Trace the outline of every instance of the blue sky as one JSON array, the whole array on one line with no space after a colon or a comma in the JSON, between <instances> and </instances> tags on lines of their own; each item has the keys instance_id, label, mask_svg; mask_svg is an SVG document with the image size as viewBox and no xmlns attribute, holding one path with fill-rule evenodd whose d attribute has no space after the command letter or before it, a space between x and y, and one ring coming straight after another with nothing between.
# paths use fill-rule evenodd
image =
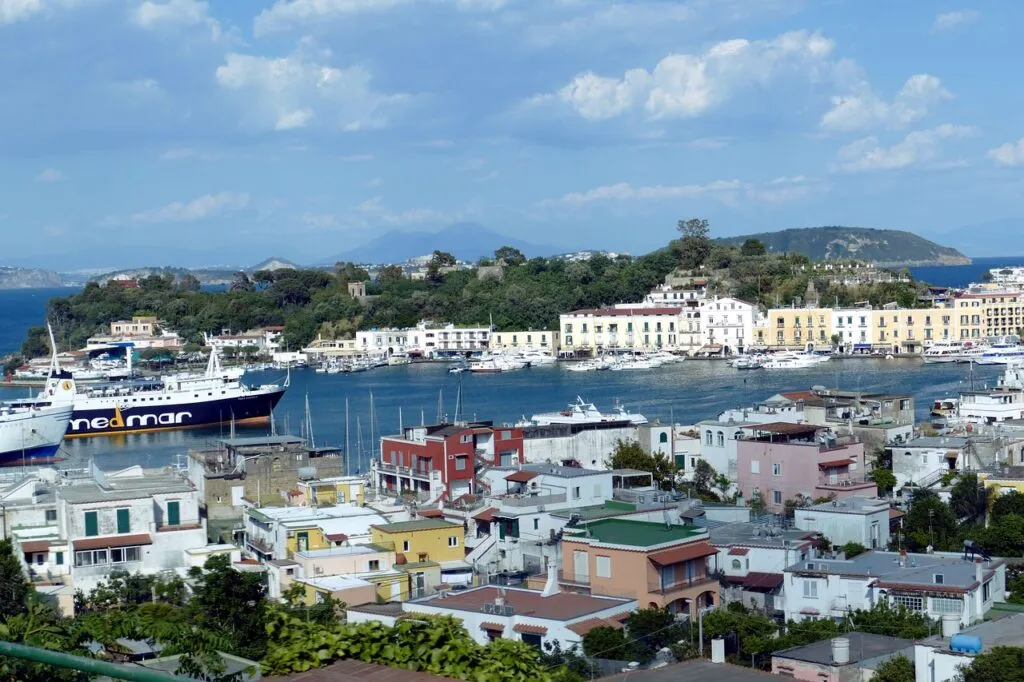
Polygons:
<instances>
[{"instance_id":1,"label":"blue sky","mask_svg":"<svg viewBox=\"0 0 1024 682\"><path fill-rule=\"evenodd\" d=\"M8 262L138 262L245 263L275 254L308 263L369 241L388 230L434 230L466 221L537 244L644 252L671 239L677 218L706 216L719 236L828 223L899 228L970 249L979 232L963 226L1023 216L1024 118L1020 116L1021 3L853 0L263 0L0 0L0 223Z\"/></svg>"}]
</instances>

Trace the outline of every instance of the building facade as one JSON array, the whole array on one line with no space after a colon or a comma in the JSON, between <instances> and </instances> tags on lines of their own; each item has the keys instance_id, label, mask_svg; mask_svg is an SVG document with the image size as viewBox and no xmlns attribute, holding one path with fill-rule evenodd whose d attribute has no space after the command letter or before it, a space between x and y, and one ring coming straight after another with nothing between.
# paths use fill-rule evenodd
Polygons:
<instances>
[{"instance_id":1,"label":"building facade","mask_svg":"<svg viewBox=\"0 0 1024 682\"><path fill-rule=\"evenodd\" d=\"M673 350L679 348L679 326L683 309L679 307L646 307L639 305L632 307L578 310L560 316L560 343L562 352L580 355L589 355L618 351L652 351L660 349Z\"/></svg>"},{"instance_id":2,"label":"building facade","mask_svg":"<svg viewBox=\"0 0 1024 682\"><path fill-rule=\"evenodd\" d=\"M548 350L557 354L559 346L559 332L543 330L527 330L525 331L497 331L490 334L489 345L489 350L532 349Z\"/></svg>"},{"instance_id":3,"label":"building facade","mask_svg":"<svg viewBox=\"0 0 1024 682\"><path fill-rule=\"evenodd\" d=\"M754 344L754 334L755 322L758 316L758 309L756 305L738 299L726 297L709 299L704 299L700 304L700 322L703 346L711 350L720 349L724 354L741 353Z\"/></svg>"}]
</instances>

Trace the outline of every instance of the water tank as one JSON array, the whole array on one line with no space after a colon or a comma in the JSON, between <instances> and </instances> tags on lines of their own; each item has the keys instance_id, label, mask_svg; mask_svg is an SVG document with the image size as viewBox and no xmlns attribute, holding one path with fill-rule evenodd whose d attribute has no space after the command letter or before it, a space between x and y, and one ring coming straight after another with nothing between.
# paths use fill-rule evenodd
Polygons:
<instances>
[{"instance_id":1,"label":"water tank","mask_svg":"<svg viewBox=\"0 0 1024 682\"><path fill-rule=\"evenodd\" d=\"M950 650L959 653L972 653L976 654L982 652L982 641L980 637L962 634L956 634L950 640Z\"/></svg>"},{"instance_id":2,"label":"water tank","mask_svg":"<svg viewBox=\"0 0 1024 682\"><path fill-rule=\"evenodd\" d=\"M844 665L849 663L850 649L850 643L848 638L835 638L831 640L832 656L832 660L837 665Z\"/></svg>"},{"instance_id":3,"label":"water tank","mask_svg":"<svg viewBox=\"0 0 1024 682\"><path fill-rule=\"evenodd\" d=\"M711 640L711 659L712 663L725 663L725 640L722 638L716 638Z\"/></svg>"},{"instance_id":4,"label":"water tank","mask_svg":"<svg viewBox=\"0 0 1024 682\"><path fill-rule=\"evenodd\" d=\"M942 616L941 620L942 634L943 638L952 638L953 636L958 634L960 626L960 617L956 615L948 614Z\"/></svg>"}]
</instances>

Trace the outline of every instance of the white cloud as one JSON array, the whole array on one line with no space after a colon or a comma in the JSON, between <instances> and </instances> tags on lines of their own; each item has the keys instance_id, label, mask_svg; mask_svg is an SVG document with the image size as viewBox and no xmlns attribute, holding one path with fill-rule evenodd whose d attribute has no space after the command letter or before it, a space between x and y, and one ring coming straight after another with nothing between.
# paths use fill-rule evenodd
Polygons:
<instances>
[{"instance_id":1,"label":"white cloud","mask_svg":"<svg viewBox=\"0 0 1024 682\"><path fill-rule=\"evenodd\" d=\"M161 207L131 214L130 219L135 222L156 223L181 222L192 222L243 209L249 204L249 195L244 193L222 192L218 194L207 194L186 203L180 202L174 202Z\"/></svg>"},{"instance_id":2,"label":"white cloud","mask_svg":"<svg viewBox=\"0 0 1024 682\"><path fill-rule=\"evenodd\" d=\"M311 43L303 41L296 52L286 57L274 58L233 53L227 54L225 63L216 69L216 81L223 89L238 93L243 111L243 127L261 130L291 130L311 127L316 125L348 131L382 128L388 124L387 114L412 100L408 94L379 94L371 89L371 74L359 64L348 68L333 67L326 63L332 54L326 50L315 51Z\"/></svg>"},{"instance_id":3,"label":"white cloud","mask_svg":"<svg viewBox=\"0 0 1024 682\"><path fill-rule=\"evenodd\" d=\"M218 41L222 34L220 23L215 19L209 16L209 4L201 0L167 0L167 2L155 2L151 0L147 0L136 8L132 14L132 19L135 24L148 30L160 30L166 28L175 28L201 26L205 26L209 29L211 38Z\"/></svg>"},{"instance_id":4,"label":"white cloud","mask_svg":"<svg viewBox=\"0 0 1024 682\"><path fill-rule=\"evenodd\" d=\"M584 192L567 193L558 199L541 202L546 206L559 205L573 207L579 207L597 203L637 201L658 201L682 199L704 196L711 197L726 203L735 204L743 197L755 201L766 203L781 203L801 198L815 191L819 191L825 187L819 180L802 176L780 177L766 183L753 183L736 180L721 180L703 184L635 186L627 182L598 187Z\"/></svg>"},{"instance_id":5,"label":"white cloud","mask_svg":"<svg viewBox=\"0 0 1024 682\"><path fill-rule=\"evenodd\" d=\"M978 18L978 12L971 10L960 10L940 14L934 19L933 28L936 32L943 32L948 31L958 26L970 23Z\"/></svg>"},{"instance_id":6,"label":"white cloud","mask_svg":"<svg viewBox=\"0 0 1024 682\"><path fill-rule=\"evenodd\" d=\"M59 170L52 168L48 168L39 173L35 178L36 181L48 183L54 183L62 181L64 177L63 173Z\"/></svg>"},{"instance_id":7,"label":"white cloud","mask_svg":"<svg viewBox=\"0 0 1024 682\"><path fill-rule=\"evenodd\" d=\"M892 129L900 129L926 116L933 107L952 96L943 86L940 78L927 74L919 74L909 77L891 102L886 102L873 92L865 80L855 86L853 94L832 97L832 108L821 118L821 128L832 131L846 131L863 130L880 127Z\"/></svg>"},{"instance_id":8,"label":"white cloud","mask_svg":"<svg viewBox=\"0 0 1024 682\"><path fill-rule=\"evenodd\" d=\"M1008 142L987 152L987 156L999 165L1008 166L1016 166L1024 164L1024 137L1014 142Z\"/></svg>"},{"instance_id":9,"label":"white cloud","mask_svg":"<svg viewBox=\"0 0 1024 682\"><path fill-rule=\"evenodd\" d=\"M360 203L356 209L370 224L403 225L431 223L449 223L459 220L461 214L442 211L431 208L422 207L402 210L393 210L386 207L379 196Z\"/></svg>"},{"instance_id":10,"label":"white cloud","mask_svg":"<svg viewBox=\"0 0 1024 682\"><path fill-rule=\"evenodd\" d=\"M873 136L860 139L841 148L838 153L837 169L852 172L899 169L934 161L941 151L941 143L946 140L964 139L976 136L979 132L975 127L944 124L932 129L911 132L900 141L889 147L882 146L877 137Z\"/></svg>"},{"instance_id":11,"label":"white cloud","mask_svg":"<svg viewBox=\"0 0 1024 682\"><path fill-rule=\"evenodd\" d=\"M374 13L384 13L403 6L414 6L418 0L277 0L272 6L262 11L254 20L254 34L258 37L269 34L330 21L357 14ZM501 10L513 0L432 0L435 4L452 6L459 10L488 12Z\"/></svg>"},{"instance_id":12,"label":"white cloud","mask_svg":"<svg viewBox=\"0 0 1024 682\"><path fill-rule=\"evenodd\" d=\"M696 117L728 100L738 92L751 87L767 85L788 72L816 79L830 66L828 60L834 46L834 42L816 33L795 30L768 41L730 40L715 44L702 54L671 54L663 59L650 71L641 68L629 70L621 77L608 77L590 73L581 74L555 94L534 97L533 104L542 104L557 101L570 107L585 119L597 121L611 119L641 108L652 119Z\"/></svg>"},{"instance_id":13,"label":"white cloud","mask_svg":"<svg viewBox=\"0 0 1024 682\"><path fill-rule=\"evenodd\" d=\"M13 23L25 20L36 14L43 12L47 8L42 0L0 0L0 25Z\"/></svg>"}]
</instances>

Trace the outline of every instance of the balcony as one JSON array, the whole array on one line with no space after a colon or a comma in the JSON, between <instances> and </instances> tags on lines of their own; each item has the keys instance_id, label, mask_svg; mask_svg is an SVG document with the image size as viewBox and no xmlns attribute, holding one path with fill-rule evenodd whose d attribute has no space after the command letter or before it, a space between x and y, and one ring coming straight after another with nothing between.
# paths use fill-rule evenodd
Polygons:
<instances>
[{"instance_id":1,"label":"balcony","mask_svg":"<svg viewBox=\"0 0 1024 682\"><path fill-rule=\"evenodd\" d=\"M648 592L652 594L666 595L699 587L712 585L718 582L717 578L709 576L702 576L700 577L695 577L664 584L659 581L648 581Z\"/></svg>"},{"instance_id":2,"label":"balcony","mask_svg":"<svg viewBox=\"0 0 1024 682\"><path fill-rule=\"evenodd\" d=\"M432 470L419 470L378 461L376 464L377 469L384 472L396 475L424 481L430 481Z\"/></svg>"}]
</instances>

